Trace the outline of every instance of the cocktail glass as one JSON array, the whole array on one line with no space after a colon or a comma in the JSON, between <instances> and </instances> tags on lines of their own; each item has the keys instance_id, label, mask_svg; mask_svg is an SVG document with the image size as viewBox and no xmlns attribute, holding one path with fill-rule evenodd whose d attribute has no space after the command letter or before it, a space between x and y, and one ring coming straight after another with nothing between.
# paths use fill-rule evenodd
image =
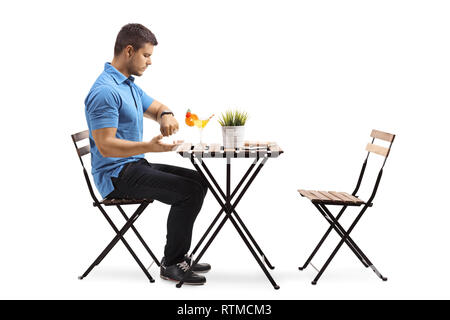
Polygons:
<instances>
[{"instance_id":1,"label":"cocktail glass","mask_svg":"<svg viewBox=\"0 0 450 320\"><path fill-rule=\"evenodd\" d=\"M214 115L214 114L208 118L203 120L199 119L194 120L194 124L198 129L199 127L200 143L202 146L203 144L203 130L206 126L210 120Z\"/></svg>"}]
</instances>

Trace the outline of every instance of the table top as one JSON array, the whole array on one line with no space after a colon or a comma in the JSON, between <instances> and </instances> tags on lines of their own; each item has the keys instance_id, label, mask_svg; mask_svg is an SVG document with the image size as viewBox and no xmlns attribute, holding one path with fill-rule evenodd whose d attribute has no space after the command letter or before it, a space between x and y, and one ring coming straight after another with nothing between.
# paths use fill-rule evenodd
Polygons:
<instances>
[{"instance_id":1,"label":"table top","mask_svg":"<svg viewBox=\"0 0 450 320\"><path fill-rule=\"evenodd\" d=\"M207 143L201 144L184 143L178 146L175 151L185 158L189 158L193 155L198 158L246 158L269 157L276 158L284 152L275 142L267 142L245 141L244 147L238 148L225 149L223 145L214 143L210 144Z\"/></svg>"}]
</instances>

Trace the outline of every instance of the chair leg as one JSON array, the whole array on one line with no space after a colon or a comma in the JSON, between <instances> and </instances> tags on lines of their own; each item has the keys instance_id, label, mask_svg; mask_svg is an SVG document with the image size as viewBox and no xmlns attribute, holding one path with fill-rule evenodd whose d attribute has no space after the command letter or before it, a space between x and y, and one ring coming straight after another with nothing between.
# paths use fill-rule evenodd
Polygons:
<instances>
[{"instance_id":1,"label":"chair leg","mask_svg":"<svg viewBox=\"0 0 450 320\"><path fill-rule=\"evenodd\" d=\"M304 266L297 268L300 270L304 270L311 262L313 258L324 242L332 230L333 228L333 226L331 225L321 239L318 244L310 255L306 261L303 265ZM340 211L336 218L337 220L341 217L345 210L346 210L347 206L344 206Z\"/></svg>"},{"instance_id":2,"label":"chair leg","mask_svg":"<svg viewBox=\"0 0 450 320\"><path fill-rule=\"evenodd\" d=\"M108 245L97 258L90 266L83 275L79 277L80 280L86 277L92 270L96 266L101 262L117 243L120 239L122 241L151 283L155 281L151 276L148 271L142 263L124 238L124 234L129 230L132 225L148 205L148 203L142 203L135 212L123 227L120 232L116 227L112 221L106 213L102 207L99 207L100 211L102 212L117 234Z\"/></svg>"},{"instance_id":3,"label":"chair leg","mask_svg":"<svg viewBox=\"0 0 450 320\"><path fill-rule=\"evenodd\" d=\"M367 267L369 267L373 270L378 277L384 281L387 281L387 278L382 276L381 274L376 268L366 255L364 253L351 238L352 237L348 236L348 241L350 241L355 253L357 252L360 255L357 255L363 263L367 269ZM345 230L339 223L336 218L334 218L330 211L327 209L325 205L321 205L323 209L333 221L336 227L338 227L341 231L340 235L342 238L345 233Z\"/></svg>"},{"instance_id":4,"label":"chair leg","mask_svg":"<svg viewBox=\"0 0 450 320\"><path fill-rule=\"evenodd\" d=\"M317 284L317 283L321 276L328 266L344 242L348 241L350 234L368 207L368 204L366 204L361 211L352 224L348 230L348 231L344 232L343 237L334 250L312 282L313 285ZM376 268L371 265L371 267L374 271L382 280L387 279L380 274Z\"/></svg>"},{"instance_id":5,"label":"chair leg","mask_svg":"<svg viewBox=\"0 0 450 320\"><path fill-rule=\"evenodd\" d=\"M325 205L319 205L315 204L316 207L326 219L330 224L332 228L336 231L341 238L343 237L346 231L345 230L334 217ZM359 247L356 244L349 235L345 242L365 267L369 267L370 262Z\"/></svg>"},{"instance_id":6,"label":"chair leg","mask_svg":"<svg viewBox=\"0 0 450 320\"><path fill-rule=\"evenodd\" d=\"M119 236L119 231L113 222L108 215L107 215L105 210L101 207L99 207L99 208L107 219L113 229L116 233L117 235L105 249L105 254L99 257L99 259L97 262L97 266L104 259L109 252L115 245L120 239ZM130 226L132 226L134 222L139 216L145 209L148 205L148 203L143 203L137 208L135 212L132 216L126 223L123 228L129 224L130 222ZM111 244L113 245L109 248L109 250L106 250ZM132 220L134 216L135 217L133 221L133 222L131 222L131 218Z\"/></svg>"},{"instance_id":7,"label":"chair leg","mask_svg":"<svg viewBox=\"0 0 450 320\"><path fill-rule=\"evenodd\" d=\"M131 228L145 248L152 258L153 260L157 265L159 267L161 266L159 261L143 239L139 232L137 230L133 224L131 227ZM126 214L119 204L117 207L127 222L129 220L128 216Z\"/></svg>"}]
</instances>

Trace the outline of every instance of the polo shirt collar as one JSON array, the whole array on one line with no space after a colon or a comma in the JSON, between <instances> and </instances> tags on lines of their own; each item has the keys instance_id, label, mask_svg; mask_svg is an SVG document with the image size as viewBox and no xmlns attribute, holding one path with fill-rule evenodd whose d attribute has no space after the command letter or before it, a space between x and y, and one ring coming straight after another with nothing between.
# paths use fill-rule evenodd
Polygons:
<instances>
[{"instance_id":1,"label":"polo shirt collar","mask_svg":"<svg viewBox=\"0 0 450 320\"><path fill-rule=\"evenodd\" d=\"M134 82L134 77L132 76L126 77L119 71L113 66L112 66L110 62L106 62L105 64L104 71L111 75L116 82L117 84L121 84L128 80L132 82Z\"/></svg>"}]
</instances>

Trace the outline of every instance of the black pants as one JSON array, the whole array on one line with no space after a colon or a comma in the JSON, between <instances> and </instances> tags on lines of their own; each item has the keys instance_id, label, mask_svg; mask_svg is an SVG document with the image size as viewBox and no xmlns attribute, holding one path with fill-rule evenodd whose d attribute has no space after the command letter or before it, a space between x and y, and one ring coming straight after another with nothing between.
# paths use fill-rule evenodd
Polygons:
<instances>
[{"instance_id":1,"label":"black pants","mask_svg":"<svg viewBox=\"0 0 450 320\"><path fill-rule=\"evenodd\" d=\"M185 254L189 251L191 243L193 224L202 206L204 198L208 189L207 185L196 171L185 168L162 164L149 163L145 158L141 160L127 164L121 171L118 178L112 178L115 189L106 197L110 199L114 198L137 199L146 198L156 200L172 206L171 207L167 222L167 239L164 253L166 264L171 265L182 261Z\"/></svg>"}]
</instances>

